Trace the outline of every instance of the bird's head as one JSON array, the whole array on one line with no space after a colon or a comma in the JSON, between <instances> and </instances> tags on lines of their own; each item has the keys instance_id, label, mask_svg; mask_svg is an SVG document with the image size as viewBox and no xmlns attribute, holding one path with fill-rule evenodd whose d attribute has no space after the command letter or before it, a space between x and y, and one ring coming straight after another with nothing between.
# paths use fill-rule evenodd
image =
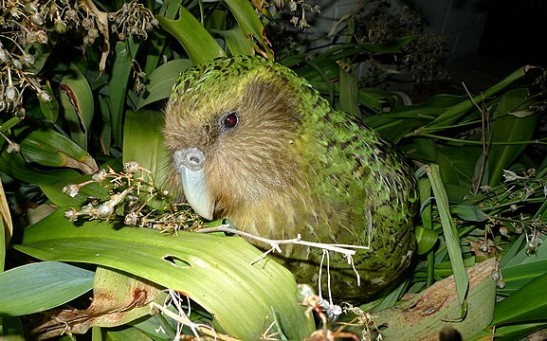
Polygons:
<instances>
[{"instance_id":1,"label":"bird's head","mask_svg":"<svg viewBox=\"0 0 547 341\"><path fill-rule=\"evenodd\" d=\"M303 91L298 77L289 70L259 57L239 56L233 58L215 60L210 64L193 68L182 74L174 88L167 108L164 131L166 144L171 153L177 181L182 187L187 201L199 215L210 220L218 214L225 216L244 207L249 208L249 203L258 203L289 195L305 185L301 154L296 152L305 134L302 129L303 105L294 91Z\"/></svg>"}]
</instances>

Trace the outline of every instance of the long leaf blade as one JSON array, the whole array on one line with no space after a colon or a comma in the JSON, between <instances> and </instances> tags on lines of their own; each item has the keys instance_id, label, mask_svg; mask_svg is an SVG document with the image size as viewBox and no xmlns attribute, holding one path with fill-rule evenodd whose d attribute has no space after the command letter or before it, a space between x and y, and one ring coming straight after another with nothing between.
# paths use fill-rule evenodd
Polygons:
<instances>
[{"instance_id":1,"label":"long leaf blade","mask_svg":"<svg viewBox=\"0 0 547 341\"><path fill-rule=\"evenodd\" d=\"M84 294L92 288L94 272L70 265L58 262L39 262L21 266L0 274L0 316L19 316L44 311L58 306Z\"/></svg>"},{"instance_id":2,"label":"long leaf blade","mask_svg":"<svg viewBox=\"0 0 547 341\"><path fill-rule=\"evenodd\" d=\"M193 65L189 59L178 59L167 62L156 69L149 75L146 94L139 98L136 108L139 109L149 104L168 98L171 94L172 88L181 73Z\"/></svg>"},{"instance_id":3,"label":"long leaf blade","mask_svg":"<svg viewBox=\"0 0 547 341\"><path fill-rule=\"evenodd\" d=\"M226 56L226 53L195 17L184 7L180 6L178 20L171 20L161 16L157 16L157 18L162 28L163 28L177 39L186 51L194 64L198 64L205 63L214 59L214 58Z\"/></svg>"},{"instance_id":4,"label":"long leaf blade","mask_svg":"<svg viewBox=\"0 0 547 341\"><path fill-rule=\"evenodd\" d=\"M124 162L132 161L136 161L142 166L151 172L155 181L159 186L164 185L169 176L170 169L167 166L170 159L166 149L163 144L163 136L161 129L163 125L164 119L163 113L155 111L144 111L134 112L130 111L126 114L123 150L124 151L123 158Z\"/></svg>"},{"instance_id":5,"label":"long leaf blade","mask_svg":"<svg viewBox=\"0 0 547 341\"><path fill-rule=\"evenodd\" d=\"M251 265L262 253L241 238L216 236L182 231L175 235L166 235L150 229L128 228L115 229L110 223L92 221L77 227L63 218L63 211L59 210L26 230L22 245L15 245L17 249L40 259L77 262L97 264L127 272L169 288L186 294L211 313L226 332L242 339L258 339L272 318L272 308L278 314L285 332L290 339L303 339L312 331L312 324L296 301L296 284L291 273L276 262L268 260Z\"/></svg>"},{"instance_id":6,"label":"long leaf blade","mask_svg":"<svg viewBox=\"0 0 547 341\"><path fill-rule=\"evenodd\" d=\"M63 108L65 119L67 122L72 140L78 144L82 149L87 150L88 134L94 114L94 106L93 95L89 84L84 76L75 65L71 64L70 69L71 73L62 78L60 85L60 94L61 104Z\"/></svg>"},{"instance_id":7,"label":"long leaf blade","mask_svg":"<svg viewBox=\"0 0 547 341\"><path fill-rule=\"evenodd\" d=\"M525 323L538 322L545 322L547 309L547 292L545 289L547 286L547 272L531 281L507 298L497 304L494 313L493 325L502 325L508 323L512 324L521 322ZM529 299L531 294L533 294L533 299Z\"/></svg>"},{"instance_id":8,"label":"long leaf blade","mask_svg":"<svg viewBox=\"0 0 547 341\"><path fill-rule=\"evenodd\" d=\"M459 305L464 304L469 286L469 281L462 256L457 229L450 214L448 198L447 194L442 182L438 165L432 164L427 166L427 173L430 180L439 212L444 235L457 289Z\"/></svg>"},{"instance_id":9,"label":"long leaf blade","mask_svg":"<svg viewBox=\"0 0 547 341\"><path fill-rule=\"evenodd\" d=\"M507 113L518 111L529 107L526 101L528 94L528 90L523 88L507 91L500 99L497 109L494 115L501 116L494 121L492 125L492 142L505 142L507 143L530 140L533 136L538 118L538 115L532 115L524 117L518 117ZM508 168L513 161L522 153L528 144L509 144L507 145L492 145L488 156L490 175L489 182L492 187L500 183L504 169Z\"/></svg>"}]
</instances>

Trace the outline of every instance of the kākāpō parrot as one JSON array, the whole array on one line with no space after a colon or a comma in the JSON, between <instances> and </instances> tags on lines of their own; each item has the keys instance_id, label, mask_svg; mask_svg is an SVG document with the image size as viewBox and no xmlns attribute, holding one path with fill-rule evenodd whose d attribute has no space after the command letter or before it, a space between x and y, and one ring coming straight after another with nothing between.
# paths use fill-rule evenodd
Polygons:
<instances>
[{"instance_id":1,"label":"k\u0101k\u0101p\u014d parrot","mask_svg":"<svg viewBox=\"0 0 547 341\"><path fill-rule=\"evenodd\" d=\"M329 262L331 294L336 301L361 302L395 280L409 266L415 247L413 219L416 212L417 194L411 170L400 155L374 131L334 108L305 80L286 67L258 56L236 56L214 60L208 64L196 66L183 73L175 84L166 109L164 132L165 143L172 156L172 167L176 175L176 186L182 187L186 199L193 209L205 219L226 218L239 230L272 239L291 239L300 235L304 241L370 246L369 250L359 249L353 257L355 270L342 255L331 252ZM323 250L288 244L277 257L295 276L298 282L307 283L316 288ZM323 264L322 277L323 294L326 290L327 272ZM264 249L271 246L249 240ZM355 269L360 275L360 286L358 282Z\"/></svg>"}]
</instances>

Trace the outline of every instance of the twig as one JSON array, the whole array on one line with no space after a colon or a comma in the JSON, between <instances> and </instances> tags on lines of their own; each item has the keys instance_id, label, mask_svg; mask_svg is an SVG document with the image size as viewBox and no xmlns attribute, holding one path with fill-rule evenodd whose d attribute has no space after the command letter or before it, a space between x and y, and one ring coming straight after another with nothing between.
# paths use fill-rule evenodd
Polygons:
<instances>
[{"instance_id":1,"label":"twig","mask_svg":"<svg viewBox=\"0 0 547 341\"><path fill-rule=\"evenodd\" d=\"M332 244L313 242L302 240L299 233L296 238L291 239L279 240L268 239L268 238L258 236L232 228L227 225L222 225L214 228L205 228L197 230L197 232L206 233L219 232L223 232L235 234L267 244L271 245L272 250L267 251L268 253L274 250L280 253L282 252L278 245L285 245L290 244L308 246L340 253L349 258L350 257L356 254L356 251L350 249L358 249L369 250L370 246L366 246L343 244Z\"/></svg>"},{"instance_id":2,"label":"twig","mask_svg":"<svg viewBox=\"0 0 547 341\"><path fill-rule=\"evenodd\" d=\"M492 131L491 127L492 123L488 108L482 109L476 102L464 82L461 82L468 96L471 101L481 113L481 132L482 154L481 163L478 177L475 179L475 183L473 185L473 193L477 194L481 186L484 175L486 168L487 159L489 152L492 140Z\"/></svg>"},{"instance_id":3,"label":"twig","mask_svg":"<svg viewBox=\"0 0 547 341\"><path fill-rule=\"evenodd\" d=\"M151 308L160 310L163 314L184 325L189 326L192 330L196 330L208 336L215 338L216 340L231 341L238 341L240 340L226 335L218 334L209 326L201 324L197 324L191 321L185 314L179 315L171 311L165 307L155 302L151 302L149 305Z\"/></svg>"}]
</instances>

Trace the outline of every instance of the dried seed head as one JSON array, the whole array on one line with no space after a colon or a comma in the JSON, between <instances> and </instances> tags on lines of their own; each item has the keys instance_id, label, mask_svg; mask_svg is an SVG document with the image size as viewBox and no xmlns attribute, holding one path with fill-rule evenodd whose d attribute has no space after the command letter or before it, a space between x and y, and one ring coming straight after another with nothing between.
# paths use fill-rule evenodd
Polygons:
<instances>
[{"instance_id":1,"label":"dried seed head","mask_svg":"<svg viewBox=\"0 0 547 341\"><path fill-rule=\"evenodd\" d=\"M128 173L133 174L141 170L141 167L139 163L135 161L129 161L124 164L124 172Z\"/></svg>"},{"instance_id":2,"label":"dried seed head","mask_svg":"<svg viewBox=\"0 0 547 341\"><path fill-rule=\"evenodd\" d=\"M7 152L11 154L12 153L19 153L20 151L20 145L16 143L12 142L10 143L9 143L7 148Z\"/></svg>"},{"instance_id":3,"label":"dried seed head","mask_svg":"<svg viewBox=\"0 0 547 341\"><path fill-rule=\"evenodd\" d=\"M92 179L97 182L99 183L103 182L106 178L108 174L106 170L104 169L102 169L100 170L92 176Z\"/></svg>"},{"instance_id":4,"label":"dried seed head","mask_svg":"<svg viewBox=\"0 0 547 341\"><path fill-rule=\"evenodd\" d=\"M42 26L44 23L42 18L40 14L38 13L35 14L31 16L31 21L35 24L39 26Z\"/></svg>"},{"instance_id":5,"label":"dried seed head","mask_svg":"<svg viewBox=\"0 0 547 341\"><path fill-rule=\"evenodd\" d=\"M46 32L41 30L36 32L36 41L41 44L47 44L48 40L48 36Z\"/></svg>"},{"instance_id":6,"label":"dried seed head","mask_svg":"<svg viewBox=\"0 0 547 341\"><path fill-rule=\"evenodd\" d=\"M73 208L71 208L64 212L64 217L70 221L73 222L77 221L78 216L78 212Z\"/></svg>"},{"instance_id":7,"label":"dried seed head","mask_svg":"<svg viewBox=\"0 0 547 341\"><path fill-rule=\"evenodd\" d=\"M14 68L17 69L22 70L23 68L23 63L18 59L12 59L12 63Z\"/></svg>"},{"instance_id":8,"label":"dried seed head","mask_svg":"<svg viewBox=\"0 0 547 341\"><path fill-rule=\"evenodd\" d=\"M98 37L99 33L98 35L98 30L94 28L92 29L90 29L88 33L88 37L94 40L94 39Z\"/></svg>"},{"instance_id":9,"label":"dried seed head","mask_svg":"<svg viewBox=\"0 0 547 341\"><path fill-rule=\"evenodd\" d=\"M26 109L22 107L19 107L17 111L16 112L16 116L21 120L23 120L26 116Z\"/></svg>"},{"instance_id":10,"label":"dried seed head","mask_svg":"<svg viewBox=\"0 0 547 341\"><path fill-rule=\"evenodd\" d=\"M34 65L35 61L35 59L33 55L26 53L24 53L21 57L21 62L26 66L30 66Z\"/></svg>"},{"instance_id":11,"label":"dried seed head","mask_svg":"<svg viewBox=\"0 0 547 341\"><path fill-rule=\"evenodd\" d=\"M77 24L78 20L78 16L77 12L73 9L69 9L65 12L64 17L69 21L76 22Z\"/></svg>"},{"instance_id":12,"label":"dried seed head","mask_svg":"<svg viewBox=\"0 0 547 341\"><path fill-rule=\"evenodd\" d=\"M50 102L52 99L51 95L46 91L40 89L39 93L38 94L40 100L44 102Z\"/></svg>"},{"instance_id":13,"label":"dried seed head","mask_svg":"<svg viewBox=\"0 0 547 341\"><path fill-rule=\"evenodd\" d=\"M19 90L15 87L11 85L8 85L4 91L4 96L7 101L15 102L16 101L19 99Z\"/></svg>"},{"instance_id":14,"label":"dried seed head","mask_svg":"<svg viewBox=\"0 0 547 341\"><path fill-rule=\"evenodd\" d=\"M138 214L134 212L131 212L127 214L124 219L124 224L128 226L136 226L139 220Z\"/></svg>"},{"instance_id":15,"label":"dried seed head","mask_svg":"<svg viewBox=\"0 0 547 341\"><path fill-rule=\"evenodd\" d=\"M67 28L67 24L59 19L57 19L54 24L54 28L57 33L62 34L66 33L68 26Z\"/></svg>"},{"instance_id":16,"label":"dried seed head","mask_svg":"<svg viewBox=\"0 0 547 341\"><path fill-rule=\"evenodd\" d=\"M1 44L0 46L0 62L5 63L6 63L11 59L8 52L1 47Z\"/></svg>"},{"instance_id":17,"label":"dried seed head","mask_svg":"<svg viewBox=\"0 0 547 341\"><path fill-rule=\"evenodd\" d=\"M85 18L83 18L81 22L83 28L85 29L89 29L93 27L93 23L91 19L87 17Z\"/></svg>"},{"instance_id":18,"label":"dried seed head","mask_svg":"<svg viewBox=\"0 0 547 341\"><path fill-rule=\"evenodd\" d=\"M295 1L291 0L290 2L289 0L289 7L290 11L295 12L297 9L297 3Z\"/></svg>"},{"instance_id":19,"label":"dried seed head","mask_svg":"<svg viewBox=\"0 0 547 341\"><path fill-rule=\"evenodd\" d=\"M62 192L71 197L75 197L79 192L80 186L76 184L69 184L65 186L64 186L62 190Z\"/></svg>"},{"instance_id":20,"label":"dried seed head","mask_svg":"<svg viewBox=\"0 0 547 341\"><path fill-rule=\"evenodd\" d=\"M114 206L110 204L112 202L110 201L107 202L102 204L93 210L93 215L100 219L103 219L110 218L114 212Z\"/></svg>"}]
</instances>

